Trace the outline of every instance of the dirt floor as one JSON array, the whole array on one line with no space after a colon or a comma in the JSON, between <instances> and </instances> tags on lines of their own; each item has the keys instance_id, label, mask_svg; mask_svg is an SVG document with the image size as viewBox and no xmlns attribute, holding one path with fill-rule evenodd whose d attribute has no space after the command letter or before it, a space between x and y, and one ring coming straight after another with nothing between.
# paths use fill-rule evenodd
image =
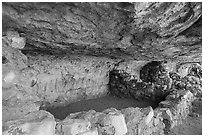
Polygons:
<instances>
[{"instance_id":1,"label":"dirt floor","mask_svg":"<svg viewBox=\"0 0 204 137\"><path fill-rule=\"evenodd\" d=\"M202 100L200 99L198 99L194 101L193 104L192 112L189 115L183 122L182 124L178 126L173 128L173 130L168 134L171 135L202 135Z\"/></svg>"},{"instance_id":2,"label":"dirt floor","mask_svg":"<svg viewBox=\"0 0 204 137\"><path fill-rule=\"evenodd\" d=\"M134 99L124 98L120 98L109 95L105 96L100 98L87 100L80 101L69 105L65 107L60 107L53 109L48 109L47 111L51 112L57 119L65 119L68 114L83 111L88 111L92 109L98 112L100 112L108 108L112 107L118 109L118 110L129 107L146 107L151 106L154 108L155 108L159 105L158 104L157 102L149 101L138 101Z\"/></svg>"}]
</instances>

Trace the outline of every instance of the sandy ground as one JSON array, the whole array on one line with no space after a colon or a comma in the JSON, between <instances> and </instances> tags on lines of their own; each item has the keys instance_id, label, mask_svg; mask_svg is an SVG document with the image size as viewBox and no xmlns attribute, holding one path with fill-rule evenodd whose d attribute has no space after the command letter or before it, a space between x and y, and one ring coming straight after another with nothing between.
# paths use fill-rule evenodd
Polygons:
<instances>
[{"instance_id":1,"label":"sandy ground","mask_svg":"<svg viewBox=\"0 0 204 137\"><path fill-rule=\"evenodd\" d=\"M178 126L173 128L173 130L168 134L173 135L202 135L202 100L200 99L198 99L193 102L193 106L192 111L188 117L184 120L182 124Z\"/></svg>"},{"instance_id":2,"label":"sandy ground","mask_svg":"<svg viewBox=\"0 0 204 137\"><path fill-rule=\"evenodd\" d=\"M129 107L146 107L151 106L155 109L158 105L158 103L150 101L137 101L134 99L120 98L109 95L105 96L100 98L87 100L80 101L69 105L65 107L59 107L55 109L52 109L46 110L52 113L55 117L56 118L60 119L64 119L68 114L83 111L88 111L92 109L98 112L100 112L108 108L112 107L118 109L118 110Z\"/></svg>"}]
</instances>

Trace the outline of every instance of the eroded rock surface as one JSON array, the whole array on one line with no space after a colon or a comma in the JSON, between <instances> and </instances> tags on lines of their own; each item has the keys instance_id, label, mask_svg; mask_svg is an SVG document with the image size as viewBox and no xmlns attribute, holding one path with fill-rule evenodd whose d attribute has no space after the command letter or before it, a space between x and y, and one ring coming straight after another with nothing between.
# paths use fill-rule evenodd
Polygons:
<instances>
[{"instance_id":1,"label":"eroded rock surface","mask_svg":"<svg viewBox=\"0 0 204 137\"><path fill-rule=\"evenodd\" d=\"M19 55L19 61L12 58L8 58L9 62L3 64L3 69L5 72L3 76L3 97L10 98L18 90L27 94L28 95L33 96L41 101L49 103L58 105L72 102L77 101L83 99L95 98L101 95L107 94L108 90L107 85L109 81L109 72L113 67L115 61L109 58L103 57L94 57L78 55L51 55L47 54L47 55L42 54L34 55L26 54L26 59L27 63L21 68L16 65L15 67L13 61L18 62L23 58ZM9 55L12 54L9 49L3 49L9 53ZM14 54L21 52L17 50ZM12 94L8 94L9 92L13 92ZM11 47L12 51L14 49Z\"/></svg>"},{"instance_id":2,"label":"eroded rock surface","mask_svg":"<svg viewBox=\"0 0 204 137\"><path fill-rule=\"evenodd\" d=\"M95 3L90 3L3 3L3 31L12 29L17 31L26 38L26 44L25 49L30 50L34 49L45 50L50 50L54 52L79 53L93 55L100 55L121 58L133 58L137 60L153 60L166 59L197 60L201 60L201 25L202 21L201 14L201 3L175 2L171 2L167 3L163 2L154 2L118 3Z\"/></svg>"},{"instance_id":3,"label":"eroded rock surface","mask_svg":"<svg viewBox=\"0 0 204 137\"><path fill-rule=\"evenodd\" d=\"M14 3L2 2L2 88L3 134L66 134L97 135L106 134L110 135L119 134L136 134L140 135L145 134L168 134L172 128L180 124L185 117L190 113L191 103L195 99L202 99L202 61L201 57L202 53L202 4L198 2L170 2L108 3L58 3ZM48 107L55 107L64 105L81 100L99 97L109 92L120 97L132 97L139 100L148 99L156 101L162 101L156 111L151 108L127 108L122 110L108 109L101 112L90 111L69 115L65 120L61 121L56 119L50 114L39 109L45 109Z\"/></svg>"}]
</instances>

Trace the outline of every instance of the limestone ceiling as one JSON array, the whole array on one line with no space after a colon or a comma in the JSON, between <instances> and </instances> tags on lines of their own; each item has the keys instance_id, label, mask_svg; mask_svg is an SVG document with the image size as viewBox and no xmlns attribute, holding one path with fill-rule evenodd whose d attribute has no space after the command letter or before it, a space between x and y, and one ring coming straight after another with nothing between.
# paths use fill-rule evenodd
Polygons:
<instances>
[{"instance_id":1,"label":"limestone ceiling","mask_svg":"<svg viewBox=\"0 0 204 137\"><path fill-rule=\"evenodd\" d=\"M26 47L22 50L26 52L33 51L47 51L58 54L66 53L67 54L73 53L80 54L85 54L99 56L107 56L113 58L121 58L125 59L129 58L139 60L152 60L175 59L181 59L191 61L201 61L202 47L202 3L159 3L155 2L133 3L60 3L57 2L53 3L2 3L2 17L3 35L8 30L14 30L19 32L21 37L26 37Z\"/></svg>"}]
</instances>

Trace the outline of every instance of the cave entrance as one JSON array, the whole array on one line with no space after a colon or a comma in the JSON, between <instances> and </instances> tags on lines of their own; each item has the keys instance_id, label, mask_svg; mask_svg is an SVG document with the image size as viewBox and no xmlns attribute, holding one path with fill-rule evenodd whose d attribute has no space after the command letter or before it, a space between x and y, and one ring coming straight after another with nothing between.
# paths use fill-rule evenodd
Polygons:
<instances>
[{"instance_id":1,"label":"cave entrance","mask_svg":"<svg viewBox=\"0 0 204 137\"><path fill-rule=\"evenodd\" d=\"M138 107L142 108L150 106L154 109L154 108L158 107L158 102L152 101L151 100L141 101L136 100L133 98L120 98L109 94L109 95L104 96L99 98L94 99L84 100L73 103L66 106L60 107L51 107L46 109L46 111L47 111L54 115L55 118L62 120L66 118L70 113L74 113L84 111L94 110L98 112L100 112L108 108L112 108L111 107L118 109L116 110L119 110L130 107Z\"/></svg>"}]
</instances>

